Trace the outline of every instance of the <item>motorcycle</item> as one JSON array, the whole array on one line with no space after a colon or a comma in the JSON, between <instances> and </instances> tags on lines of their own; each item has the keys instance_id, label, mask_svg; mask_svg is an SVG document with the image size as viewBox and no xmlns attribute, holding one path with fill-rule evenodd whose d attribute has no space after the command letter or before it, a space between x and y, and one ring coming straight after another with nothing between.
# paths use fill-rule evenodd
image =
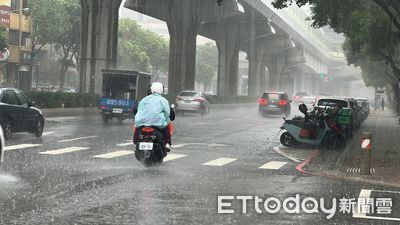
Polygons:
<instances>
[{"instance_id":1,"label":"motorcycle","mask_svg":"<svg viewBox=\"0 0 400 225\"><path fill-rule=\"evenodd\" d=\"M165 139L162 132L159 128L155 127L144 126L137 129L136 128L136 132L139 132L139 138L135 148L135 156L138 161L143 162L147 166L151 166L157 164L162 164L163 160L167 155L168 150L166 147ZM172 122L175 118L175 114L174 111L175 105L171 105L171 112L170 119ZM171 122L168 126L170 126L171 137L172 136L173 126Z\"/></svg>"},{"instance_id":2,"label":"motorcycle","mask_svg":"<svg viewBox=\"0 0 400 225\"><path fill-rule=\"evenodd\" d=\"M341 149L345 147L345 137L341 131L334 122L335 112L331 109L322 109L315 112L314 115L309 115L306 105L302 104L299 107L300 112L301 112L306 116L303 118L298 117L291 120L287 120L286 118L283 118L285 122L280 129L286 131L281 135L280 140L281 144L286 147L293 147L303 145L325 147L329 149Z\"/></svg>"}]
</instances>

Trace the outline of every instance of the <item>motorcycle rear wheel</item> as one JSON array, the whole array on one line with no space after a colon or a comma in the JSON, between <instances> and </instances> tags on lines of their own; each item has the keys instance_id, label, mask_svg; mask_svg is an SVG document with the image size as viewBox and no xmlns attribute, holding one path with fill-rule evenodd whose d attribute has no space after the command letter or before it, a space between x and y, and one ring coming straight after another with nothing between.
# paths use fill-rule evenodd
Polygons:
<instances>
[{"instance_id":1,"label":"motorcycle rear wheel","mask_svg":"<svg viewBox=\"0 0 400 225\"><path fill-rule=\"evenodd\" d=\"M281 135L280 140L281 144L286 147L292 147L296 145L297 143L295 139L287 132L285 132Z\"/></svg>"}]
</instances>

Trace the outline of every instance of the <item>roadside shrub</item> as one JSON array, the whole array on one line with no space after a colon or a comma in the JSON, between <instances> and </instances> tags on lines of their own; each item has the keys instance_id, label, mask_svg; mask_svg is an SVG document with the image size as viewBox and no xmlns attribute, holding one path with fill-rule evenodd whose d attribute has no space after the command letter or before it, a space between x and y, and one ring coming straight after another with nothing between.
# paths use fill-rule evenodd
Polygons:
<instances>
[{"instance_id":1,"label":"roadside shrub","mask_svg":"<svg viewBox=\"0 0 400 225\"><path fill-rule=\"evenodd\" d=\"M51 92L45 92L31 91L25 93L26 97L31 101L34 101L39 108L61 108L63 103L65 108L77 108L84 107L97 106L100 97L96 94L82 93L73 93Z\"/></svg>"}]
</instances>

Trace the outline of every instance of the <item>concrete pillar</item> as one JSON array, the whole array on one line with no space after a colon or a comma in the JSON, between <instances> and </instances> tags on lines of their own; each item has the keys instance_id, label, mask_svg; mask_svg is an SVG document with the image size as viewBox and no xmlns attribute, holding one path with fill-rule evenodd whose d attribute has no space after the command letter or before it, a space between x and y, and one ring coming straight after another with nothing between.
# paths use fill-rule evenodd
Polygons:
<instances>
[{"instance_id":1,"label":"concrete pillar","mask_svg":"<svg viewBox=\"0 0 400 225\"><path fill-rule=\"evenodd\" d=\"M257 96L261 94L261 70L263 62L262 61L262 55L255 49L254 48L253 52L248 53L249 65L249 76L248 81L249 91L248 89L249 96Z\"/></svg>"},{"instance_id":2,"label":"concrete pillar","mask_svg":"<svg viewBox=\"0 0 400 225\"><path fill-rule=\"evenodd\" d=\"M267 66L265 62L264 61L259 65L261 65L260 70L260 88L261 92L267 91L268 87L269 80L267 80L267 76L266 69Z\"/></svg>"},{"instance_id":3,"label":"concrete pillar","mask_svg":"<svg viewBox=\"0 0 400 225\"><path fill-rule=\"evenodd\" d=\"M229 21L227 22L222 22L219 26L216 43L218 48L218 80L217 89L218 95L227 96L236 96L238 93L238 78L239 56L240 44L239 35L239 29L238 24Z\"/></svg>"},{"instance_id":4,"label":"concrete pillar","mask_svg":"<svg viewBox=\"0 0 400 225\"><path fill-rule=\"evenodd\" d=\"M300 69L295 69L294 72L294 93L300 92L301 91L305 91L304 88L304 74L302 70Z\"/></svg>"},{"instance_id":5,"label":"concrete pillar","mask_svg":"<svg viewBox=\"0 0 400 225\"><path fill-rule=\"evenodd\" d=\"M101 94L102 90L102 75L101 70L115 68L117 59L118 24L119 12L119 8L122 0L81 0L81 14L82 18L81 25L81 45L80 56L81 56L79 68L80 76L80 91Z\"/></svg>"},{"instance_id":6,"label":"concrete pillar","mask_svg":"<svg viewBox=\"0 0 400 225\"><path fill-rule=\"evenodd\" d=\"M195 75L196 53L196 40L199 28L199 10L201 1L189 0L183 1L173 1L169 6L167 18L167 23L170 35L169 64L168 89L169 94L173 96L177 95L183 89L191 90L195 88Z\"/></svg>"},{"instance_id":7,"label":"concrete pillar","mask_svg":"<svg viewBox=\"0 0 400 225\"><path fill-rule=\"evenodd\" d=\"M270 58L267 63L268 63L268 68L270 73L269 88L272 90L279 90L281 87L281 78L283 70L285 66L282 57L276 56Z\"/></svg>"}]
</instances>

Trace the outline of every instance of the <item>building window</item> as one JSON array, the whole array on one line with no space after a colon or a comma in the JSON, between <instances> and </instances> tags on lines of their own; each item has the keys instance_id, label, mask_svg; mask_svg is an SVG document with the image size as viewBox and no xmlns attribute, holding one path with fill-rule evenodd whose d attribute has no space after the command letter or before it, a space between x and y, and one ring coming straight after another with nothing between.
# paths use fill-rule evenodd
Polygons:
<instances>
[{"instance_id":1,"label":"building window","mask_svg":"<svg viewBox=\"0 0 400 225\"><path fill-rule=\"evenodd\" d=\"M14 45L18 46L20 42L20 32L16 30L11 30L10 28L9 35L9 43L10 45Z\"/></svg>"},{"instance_id":2,"label":"building window","mask_svg":"<svg viewBox=\"0 0 400 225\"><path fill-rule=\"evenodd\" d=\"M22 32L21 42L21 46L28 47L30 47L30 33L24 32Z\"/></svg>"},{"instance_id":3,"label":"building window","mask_svg":"<svg viewBox=\"0 0 400 225\"><path fill-rule=\"evenodd\" d=\"M11 6L10 10L15 12L16 13L20 13L15 11L18 11L20 9L19 6L19 0L11 0Z\"/></svg>"}]
</instances>

